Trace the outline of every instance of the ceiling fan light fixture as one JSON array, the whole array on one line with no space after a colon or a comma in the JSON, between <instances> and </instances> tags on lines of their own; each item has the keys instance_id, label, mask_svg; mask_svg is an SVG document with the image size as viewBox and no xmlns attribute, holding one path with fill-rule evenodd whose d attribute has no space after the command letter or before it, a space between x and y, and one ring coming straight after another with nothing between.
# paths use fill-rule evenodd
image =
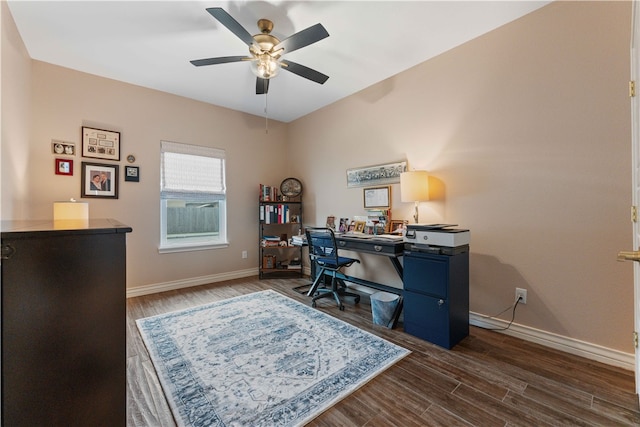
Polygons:
<instances>
[{"instance_id":1,"label":"ceiling fan light fixture","mask_svg":"<svg viewBox=\"0 0 640 427\"><path fill-rule=\"evenodd\" d=\"M263 54L261 55L257 55L255 59L250 62L251 69L254 75L260 78L265 79L269 79L275 77L279 73L281 66L280 61L272 57L268 54Z\"/></svg>"},{"instance_id":2,"label":"ceiling fan light fixture","mask_svg":"<svg viewBox=\"0 0 640 427\"><path fill-rule=\"evenodd\" d=\"M325 28L319 23L297 32L282 41L270 33L274 26L272 21L263 18L258 21L259 34L252 35L226 11L219 7L205 9L209 14L246 44L249 49L249 56L233 56L209 58L189 61L193 65L198 67L208 65L221 64L233 62L249 61L250 68L256 77L256 95L268 94L269 79L278 75L282 66L289 72L319 84L324 84L329 77L317 71L300 64L287 60L282 59L283 55L315 43L329 36Z\"/></svg>"}]
</instances>

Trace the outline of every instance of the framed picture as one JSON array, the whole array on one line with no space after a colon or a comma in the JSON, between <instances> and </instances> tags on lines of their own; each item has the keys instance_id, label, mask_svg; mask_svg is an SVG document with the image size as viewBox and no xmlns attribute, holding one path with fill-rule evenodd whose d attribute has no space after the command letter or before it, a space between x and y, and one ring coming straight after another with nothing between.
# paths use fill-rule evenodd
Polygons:
<instances>
[{"instance_id":1,"label":"framed picture","mask_svg":"<svg viewBox=\"0 0 640 427\"><path fill-rule=\"evenodd\" d=\"M64 155L75 156L76 152L74 143L58 140L51 140L52 153L58 155Z\"/></svg>"},{"instance_id":2,"label":"framed picture","mask_svg":"<svg viewBox=\"0 0 640 427\"><path fill-rule=\"evenodd\" d=\"M118 199L118 174L119 166L117 165L82 162L81 179L81 197L108 198Z\"/></svg>"},{"instance_id":3,"label":"framed picture","mask_svg":"<svg viewBox=\"0 0 640 427\"><path fill-rule=\"evenodd\" d=\"M73 160L69 159L63 159L55 158L55 174L60 175L64 175L73 176Z\"/></svg>"},{"instance_id":4,"label":"framed picture","mask_svg":"<svg viewBox=\"0 0 640 427\"><path fill-rule=\"evenodd\" d=\"M118 132L104 130L87 127L82 127L82 156L85 157L96 158L108 160L120 160L120 133Z\"/></svg>"},{"instance_id":5,"label":"framed picture","mask_svg":"<svg viewBox=\"0 0 640 427\"><path fill-rule=\"evenodd\" d=\"M356 232L360 232L360 233L364 232L365 227L366 223L365 221L355 221L354 231Z\"/></svg>"},{"instance_id":6,"label":"framed picture","mask_svg":"<svg viewBox=\"0 0 640 427\"><path fill-rule=\"evenodd\" d=\"M135 182L139 182L139 167L135 166L125 166L125 178L124 176L125 181Z\"/></svg>"},{"instance_id":7,"label":"framed picture","mask_svg":"<svg viewBox=\"0 0 640 427\"><path fill-rule=\"evenodd\" d=\"M328 216L326 222L326 227L331 229L335 231L336 229L335 220L335 216Z\"/></svg>"},{"instance_id":8,"label":"framed picture","mask_svg":"<svg viewBox=\"0 0 640 427\"><path fill-rule=\"evenodd\" d=\"M391 220L389 226L389 233L395 233L399 234L402 233L408 224L408 220Z\"/></svg>"},{"instance_id":9,"label":"framed picture","mask_svg":"<svg viewBox=\"0 0 640 427\"><path fill-rule=\"evenodd\" d=\"M275 255L264 255L263 258L263 269L274 269L276 266L276 259Z\"/></svg>"},{"instance_id":10,"label":"framed picture","mask_svg":"<svg viewBox=\"0 0 640 427\"><path fill-rule=\"evenodd\" d=\"M407 171L407 161L393 163L357 168L347 169L346 173L347 177L347 188L377 185L386 185L400 182L400 173Z\"/></svg>"},{"instance_id":11,"label":"framed picture","mask_svg":"<svg viewBox=\"0 0 640 427\"><path fill-rule=\"evenodd\" d=\"M391 192L391 186L384 186L382 187L375 187L367 188L363 189L364 203L364 208L368 209L390 208Z\"/></svg>"}]
</instances>

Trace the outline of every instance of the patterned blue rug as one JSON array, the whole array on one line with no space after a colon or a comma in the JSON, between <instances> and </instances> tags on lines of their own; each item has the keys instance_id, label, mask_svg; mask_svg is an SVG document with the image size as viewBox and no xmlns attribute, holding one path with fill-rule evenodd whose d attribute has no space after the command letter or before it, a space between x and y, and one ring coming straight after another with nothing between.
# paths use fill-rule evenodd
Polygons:
<instances>
[{"instance_id":1,"label":"patterned blue rug","mask_svg":"<svg viewBox=\"0 0 640 427\"><path fill-rule=\"evenodd\" d=\"M408 350L271 290L267 290L180 311L137 320L138 326L178 426L297 426L309 421L408 354Z\"/></svg>"}]
</instances>

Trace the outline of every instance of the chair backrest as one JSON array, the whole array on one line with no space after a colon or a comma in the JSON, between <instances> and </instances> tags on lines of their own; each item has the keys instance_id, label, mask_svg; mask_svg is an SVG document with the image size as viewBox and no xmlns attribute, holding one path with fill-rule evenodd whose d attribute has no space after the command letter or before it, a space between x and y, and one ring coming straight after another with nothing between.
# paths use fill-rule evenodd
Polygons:
<instances>
[{"instance_id":1,"label":"chair backrest","mask_svg":"<svg viewBox=\"0 0 640 427\"><path fill-rule=\"evenodd\" d=\"M306 233L309 250L309 254L311 261L318 261L322 263L326 263L336 265L338 264L338 251L334 233L332 229L328 228L306 228Z\"/></svg>"}]
</instances>

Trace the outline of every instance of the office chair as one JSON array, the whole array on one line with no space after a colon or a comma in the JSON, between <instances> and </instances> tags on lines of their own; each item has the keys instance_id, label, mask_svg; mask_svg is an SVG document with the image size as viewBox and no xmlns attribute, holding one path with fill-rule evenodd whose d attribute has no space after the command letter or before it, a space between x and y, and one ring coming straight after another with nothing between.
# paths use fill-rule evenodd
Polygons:
<instances>
[{"instance_id":1,"label":"office chair","mask_svg":"<svg viewBox=\"0 0 640 427\"><path fill-rule=\"evenodd\" d=\"M350 266L354 263L360 263L358 259L344 257L338 256L338 250L333 230L329 228L307 228L306 233L311 264L321 268L317 273L314 281L307 295L313 297L311 306L316 308L316 301L321 298L329 297L333 296L338 305L340 310L344 310L341 297L344 296L354 297L357 304L360 300L360 296L346 291L346 286L341 280L336 278L336 274L341 268ZM331 277L331 283L329 287L320 288L320 282L324 283L326 275Z\"/></svg>"}]
</instances>

